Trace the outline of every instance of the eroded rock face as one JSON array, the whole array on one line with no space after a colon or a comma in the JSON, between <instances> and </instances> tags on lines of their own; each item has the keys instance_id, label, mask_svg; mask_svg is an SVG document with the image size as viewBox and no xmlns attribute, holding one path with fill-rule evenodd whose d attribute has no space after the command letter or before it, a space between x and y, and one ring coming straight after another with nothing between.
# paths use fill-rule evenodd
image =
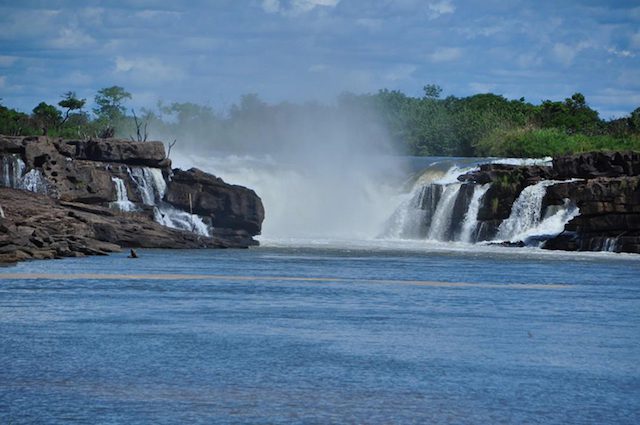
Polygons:
<instances>
[{"instance_id":1,"label":"eroded rock face","mask_svg":"<svg viewBox=\"0 0 640 425\"><path fill-rule=\"evenodd\" d=\"M227 184L221 179L195 168L186 171L174 169L172 177L167 188L165 200L176 207L188 211L192 210L196 214L210 218L214 229L242 230L250 234L259 234L261 230L261 225L264 218L264 210L261 199L257 196L253 190L240 186Z\"/></svg>"},{"instance_id":2,"label":"eroded rock face","mask_svg":"<svg viewBox=\"0 0 640 425\"><path fill-rule=\"evenodd\" d=\"M221 247L246 247L258 244L252 237L260 233L264 212L260 198L250 189L225 183L216 177L195 169L184 172L176 169L170 192L166 190L171 174L170 161L165 158L164 148L161 142L134 142L118 140L66 140L43 137L0 137L0 185L26 189L48 195L57 202L58 207L71 208L74 215L92 214L90 220L110 215L120 219L97 220L88 234L85 228L78 231L99 241L126 246L138 246L176 248L204 246ZM181 217L182 212L165 208L169 197L175 207L189 212L189 193L192 197L194 213L203 216L205 224L214 225L211 241L205 243L195 242L207 239L189 232L185 235L168 237L164 227L152 222L154 218L166 225L185 227L167 217ZM119 213L104 207L120 208L131 213ZM99 208L100 214L88 209ZM198 233L207 234L206 228ZM188 230L197 231L194 225Z\"/></svg>"},{"instance_id":3,"label":"eroded rock face","mask_svg":"<svg viewBox=\"0 0 640 425\"><path fill-rule=\"evenodd\" d=\"M565 156L554 158L553 163L553 169L558 178L563 179L575 178L588 179L603 177L635 176L640 175L640 153L636 152L592 152L582 154Z\"/></svg>"},{"instance_id":4,"label":"eroded rock face","mask_svg":"<svg viewBox=\"0 0 640 425\"><path fill-rule=\"evenodd\" d=\"M246 244L236 242L232 239L202 237L192 233L168 228L154 222L142 214L123 214L100 206L60 201L47 196L26 191L4 188L0 188L0 204L5 218L0 218L0 262L13 262L28 259L43 259L90 255L105 255L110 252L119 251L121 247L164 248L244 248Z\"/></svg>"},{"instance_id":5,"label":"eroded rock face","mask_svg":"<svg viewBox=\"0 0 640 425\"><path fill-rule=\"evenodd\" d=\"M481 166L479 170L461 176L459 180L479 184L491 183L478 214L480 240L494 237L501 222L509 217L514 202L525 187L546 180L568 180L548 186L542 203L543 213L549 207L562 205L568 200L579 208L580 214L567 223L565 231L545 242L543 248L550 249L631 252L640 254L640 154L629 152L595 152L555 158L552 167L491 164Z\"/></svg>"},{"instance_id":6,"label":"eroded rock face","mask_svg":"<svg viewBox=\"0 0 640 425\"><path fill-rule=\"evenodd\" d=\"M548 249L579 250L610 250L620 252L631 252L640 253L640 176L606 178L602 177L556 184L548 188L544 201L545 205L560 205L565 198L571 199L580 208L580 215L576 217L567 224L564 232L546 243L544 247Z\"/></svg>"}]
</instances>

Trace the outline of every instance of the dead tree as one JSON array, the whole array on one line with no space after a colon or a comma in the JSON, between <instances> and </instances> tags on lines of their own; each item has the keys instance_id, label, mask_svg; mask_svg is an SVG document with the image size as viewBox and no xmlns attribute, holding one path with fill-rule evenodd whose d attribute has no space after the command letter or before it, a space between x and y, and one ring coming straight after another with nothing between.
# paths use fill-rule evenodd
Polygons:
<instances>
[{"instance_id":1,"label":"dead tree","mask_svg":"<svg viewBox=\"0 0 640 425\"><path fill-rule=\"evenodd\" d=\"M134 109L132 109L133 116L136 128L136 134L138 142L143 142L147 141L148 135L147 129L148 125L148 121L144 119L144 122L139 121ZM130 137L132 141L136 141L131 135Z\"/></svg>"}]
</instances>

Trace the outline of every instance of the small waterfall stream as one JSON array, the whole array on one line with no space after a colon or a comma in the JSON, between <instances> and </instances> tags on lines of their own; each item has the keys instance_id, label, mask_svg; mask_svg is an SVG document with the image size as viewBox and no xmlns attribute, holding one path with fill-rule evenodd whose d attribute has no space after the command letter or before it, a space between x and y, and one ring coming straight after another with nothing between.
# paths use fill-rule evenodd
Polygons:
<instances>
[{"instance_id":1,"label":"small waterfall stream","mask_svg":"<svg viewBox=\"0 0 640 425\"><path fill-rule=\"evenodd\" d=\"M121 211L126 212L136 211L137 209L134 203L128 199L127 190L124 181L120 178L116 177L112 177L116 191L117 200L110 205Z\"/></svg>"},{"instance_id":2,"label":"small waterfall stream","mask_svg":"<svg viewBox=\"0 0 640 425\"><path fill-rule=\"evenodd\" d=\"M495 242L508 241L514 242L523 241L528 244L539 244L546 238L561 233L566 223L579 214L578 208L567 200L564 205L547 207L544 212L542 206L547 187L559 182L546 180L524 188L513 204L510 216L499 225L495 238L491 237L496 231L487 231L485 225L492 224L478 221L479 212L489 200L484 200L491 184L477 185L457 181L458 176L476 168L474 167L460 168L454 164L447 172L437 178L418 178L410 194L402 203L387 223L387 230L382 236L387 238L422 239L437 242L457 242L472 243L483 242L490 238ZM431 170L426 170L424 175L432 176Z\"/></svg>"},{"instance_id":3,"label":"small waterfall stream","mask_svg":"<svg viewBox=\"0 0 640 425\"><path fill-rule=\"evenodd\" d=\"M462 184L460 183L453 183L445 186L444 190L433 215L427 238L430 240L443 241L450 240L447 236L451 227L455 203Z\"/></svg>"},{"instance_id":4,"label":"small waterfall stream","mask_svg":"<svg viewBox=\"0 0 640 425\"><path fill-rule=\"evenodd\" d=\"M160 169L145 167L134 167L128 170L132 179L136 184L144 205L149 205L154 207L154 217L155 221L167 227L182 230L190 231L207 237L211 236L210 229L200 216L177 209L163 200L167 186Z\"/></svg>"},{"instance_id":5,"label":"small waterfall stream","mask_svg":"<svg viewBox=\"0 0 640 425\"><path fill-rule=\"evenodd\" d=\"M477 216L484 196L490 187L490 184L486 184L481 186L475 186L474 189L473 195L462 226L462 231L459 240L463 242L472 243L476 241L474 236L478 223Z\"/></svg>"},{"instance_id":6,"label":"small waterfall stream","mask_svg":"<svg viewBox=\"0 0 640 425\"><path fill-rule=\"evenodd\" d=\"M43 194L48 193L48 186L40 170L38 169L32 169L25 173L26 165L18 154L10 154L2 156L0 163L0 174L2 177L2 186L16 189L20 189Z\"/></svg>"}]
</instances>

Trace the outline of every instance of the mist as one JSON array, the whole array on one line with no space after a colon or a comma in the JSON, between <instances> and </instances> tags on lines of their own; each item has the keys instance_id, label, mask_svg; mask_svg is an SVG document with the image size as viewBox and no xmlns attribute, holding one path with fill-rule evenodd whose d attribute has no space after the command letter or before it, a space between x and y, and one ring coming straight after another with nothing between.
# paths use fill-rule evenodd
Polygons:
<instances>
[{"instance_id":1,"label":"mist","mask_svg":"<svg viewBox=\"0 0 640 425\"><path fill-rule=\"evenodd\" d=\"M384 223L397 206L396 195L405 167L400 150L395 147L376 110L352 97L344 96L334 105L323 105L315 103L267 105L253 95L244 98L225 115L211 115L210 119L190 123L179 117L162 132L152 132L151 137L166 141L177 140L170 154L174 165L183 168L195 166L222 178L229 183L243 185L254 189L263 200L266 216L263 226L262 239L270 240L293 239L372 239L382 233Z\"/></svg>"}]
</instances>

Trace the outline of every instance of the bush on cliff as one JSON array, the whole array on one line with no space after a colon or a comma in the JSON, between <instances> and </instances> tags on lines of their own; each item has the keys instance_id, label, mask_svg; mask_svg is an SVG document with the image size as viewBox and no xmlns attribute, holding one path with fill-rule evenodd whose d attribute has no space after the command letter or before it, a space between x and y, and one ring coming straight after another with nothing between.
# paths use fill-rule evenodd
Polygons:
<instances>
[{"instance_id":1,"label":"bush on cliff","mask_svg":"<svg viewBox=\"0 0 640 425\"><path fill-rule=\"evenodd\" d=\"M555 156L592 151L635 150L640 152L640 135L633 134L617 137L610 135L599 135L569 134L564 130L553 128L542 129L526 128L518 128L506 130L496 130L478 142L476 146L476 153L481 156L516 157L538 157Z\"/></svg>"}]
</instances>

